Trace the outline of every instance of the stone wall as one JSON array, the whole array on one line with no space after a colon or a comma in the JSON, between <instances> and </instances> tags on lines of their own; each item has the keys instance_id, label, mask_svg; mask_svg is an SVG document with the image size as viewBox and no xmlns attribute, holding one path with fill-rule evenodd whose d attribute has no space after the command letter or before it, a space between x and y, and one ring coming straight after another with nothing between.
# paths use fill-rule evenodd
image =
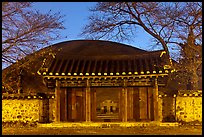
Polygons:
<instances>
[{"instance_id":1,"label":"stone wall","mask_svg":"<svg viewBox=\"0 0 204 137\"><path fill-rule=\"evenodd\" d=\"M25 121L32 122L39 121L39 103L41 100L36 99L24 100L20 100L16 99L12 100L8 99L9 100L2 100L2 122L17 121L27 122Z\"/></svg>"},{"instance_id":2,"label":"stone wall","mask_svg":"<svg viewBox=\"0 0 204 137\"><path fill-rule=\"evenodd\" d=\"M160 100L161 100L159 104L162 105L162 113L163 120L164 122L167 117L171 117L171 116L175 117L176 121L181 121L188 122L197 121L202 122L202 92L198 94L199 93L193 92L192 94L189 90L187 93L183 93L179 92L178 95L170 96L165 95L161 96L160 95Z\"/></svg>"},{"instance_id":3,"label":"stone wall","mask_svg":"<svg viewBox=\"0 0 204 137\"><path fill-rule=\"evenodd\" d=\"M12 122L16 121L21 122L50 122L54 121L55 117L55 100L54 96L43 97L41 96L24 96L8 95L6 96L2 96L2 122Z\"/></svg>"},{"instance_id":4,"label":"stone wall","mask_svg":"<svg viewBox=\"0 0 204 137\"><path fill-rule=\"evenodd\" d=\"M177 100L176 103L176 115L177 121L183 121L187 122L196 121L202 122L202 97L192 97L188 96L186 97L177 97L176 100Z\"/></svg>"}]
</instances>

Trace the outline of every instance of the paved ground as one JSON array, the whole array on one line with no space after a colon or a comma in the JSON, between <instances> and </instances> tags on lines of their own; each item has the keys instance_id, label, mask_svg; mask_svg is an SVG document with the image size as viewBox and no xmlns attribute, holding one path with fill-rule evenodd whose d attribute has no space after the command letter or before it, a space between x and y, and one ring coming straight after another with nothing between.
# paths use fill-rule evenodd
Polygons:
<instances>
[{"instance_id":1,"label":"paved ground","mask_svg":"<svg viewBox=\"0 0 204 137\"><path fill-rule=\"evenodd\" d=\"M91 135L89 134L96 135L126 135L130 134L139 135L202 135L202 126L189 126L169 127L162 127L156 126L154 127L150 126L146 126L148 127L144 127L124 128L79 128L75 129L71 128L51 128L35 127L19 128L3 127L2 130L3 128L2 134L5 135L74 135L79 134L83 135L86 134Z\"/></svg>"}]
</instances>

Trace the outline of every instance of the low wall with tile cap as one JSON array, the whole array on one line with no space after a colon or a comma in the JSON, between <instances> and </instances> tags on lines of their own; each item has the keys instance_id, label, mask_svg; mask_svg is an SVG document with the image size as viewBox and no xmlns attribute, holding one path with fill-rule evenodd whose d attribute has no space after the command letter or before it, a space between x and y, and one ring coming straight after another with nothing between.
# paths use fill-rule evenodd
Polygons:
<instances>
[{"instance_id":1,"label":"low wall with tile cap","mask_svg":"<svg viewBox=\"0 0 204 137\"><path fill-rule=\"evenodd\" d=\"M24 100L13 99L13 100L8 99L6 100L2 100L2 122L15 121L20 121L27 122L25 121L32 122L39 121L39 104L41 100L36 99Z\"/></svg>"},{"instance_id":2,"label":"low wall with tile cap","mask_svg":"<svg viewBox=\"0 0 204 137\"><path fill-rule=\"evenodd\" d=\"M34 122L54 122L55 120L55 112L56 102L54 96L55 95L50 95L43 97L44 96L30 95L20 95L22 96L14 95L3 95L2 98L2 122L13 121ZM188 94L182 94L184 93L169 97L166 95L160 95L159 98L158 102L159 106L159 116L161 120L160 121L166 117L166 116L171 115L173 114L176 118L177 121L186 121L184 122L198 121L202 122L202 93Z\"/></svg>"},{"instance_id":3,"label":"low wall with tile cap","mask_svg":"<svg viewBox=\"0 0 204 137\"><path fill-rule=\"evenodd\" d=\"M188 96L182 97L178 96L176 99L177 100L176 103L176 115L177 121L183 121L187 122L196 121L202 122L202 97L196 97Z\"/></svg>"},{"instance_id":4,"label":"low wall with tile cap","mask_svg":"<svg viewBox=\"0 0 204 137\"><path fill-rule=\"evenodd\" d=\"M179 92L176 98L176 115L177 121L183 121L188 122L197 121L202 122L202 91L200 90L195 91L191 90L187 91L183 90L184 91L179 91Z\"/></svg>"},{"instance_id":5,"label":"low wall with tile cap","mask_svg":"<svg viewBox=\"0 0 204 137\"><path fill-rule=\"evenodd\" d=\"M162 106L162 113L163 121L165 117L172 115L176 118L176 121L183 121L188 122L197 121L202 122L202 91L194 91L196 92L191 91L187 91L183 92L184 91L180 92L176 95L172 96L162 95L159 96L160 100L162 100L162 103L160 103Z\"/></svg>"},{"instance_id":6,"label":"low wall with tile cap","mask_svg":"<svg viewBox=\"0 0 204 137\"><path fill-rule=\"evenodd\" d=\"M35 95L25 95L27 96L21 95L22 96L16 95L3 95L2 98L2 122L9 122L13 121L26 122L37 122L54 121L54 116L52 109L54 98L50 97L49 98Z\"/></svg>"}]
</instances>

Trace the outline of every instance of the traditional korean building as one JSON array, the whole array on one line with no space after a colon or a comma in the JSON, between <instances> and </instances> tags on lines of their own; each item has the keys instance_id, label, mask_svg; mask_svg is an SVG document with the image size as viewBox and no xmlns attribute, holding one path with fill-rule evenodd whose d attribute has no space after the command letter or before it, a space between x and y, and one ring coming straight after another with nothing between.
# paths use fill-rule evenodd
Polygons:
<instances>
[{"instance_id":1,"label":"traditional korean building","mask_svg":"<svg viewBox=\"0 0 204 137\"><path fill-rule=\"evenodd\" d=\"M153 51L146 51L127 45L109 41L91 40L76 40L74 41L63 42L51 46L56 52L45 57L42 65L38 71L38 74L42 76L44 83L48 89L53 89L56 101L55 114L56 112L55 122L68 121L76 122L77 121L100 121L105 120L126 122L129 121L160 121L160 115L158 103L158 95L159 89L165 86L167 77L171 71L171 61L168 56L163 50ZM112 100L108 102L115 102L114 107L107 103L108 112L113 112L108 115L104 115L101 119L102 111L100 105L106 100Z\"/></svg>"}]
</instances>

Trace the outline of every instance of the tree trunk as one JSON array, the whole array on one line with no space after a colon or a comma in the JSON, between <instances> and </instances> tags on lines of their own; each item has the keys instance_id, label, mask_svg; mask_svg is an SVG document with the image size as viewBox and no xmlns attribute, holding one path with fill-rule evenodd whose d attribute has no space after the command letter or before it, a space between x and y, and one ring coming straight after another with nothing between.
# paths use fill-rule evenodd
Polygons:
<instances>
[{"instance_id":1,"label":"tree trunk","mask_svg":"<svg viewBox=\"0 0 204 137\"><path fill-rule=\"evenodd\" d=\"M198 88L198 78L199 78L197 74L197 70L195 67L192 71L192 74L190 78L190 85L192 86L190 86L192 90L197 90Z\"/></svg>"}]
</instances>

